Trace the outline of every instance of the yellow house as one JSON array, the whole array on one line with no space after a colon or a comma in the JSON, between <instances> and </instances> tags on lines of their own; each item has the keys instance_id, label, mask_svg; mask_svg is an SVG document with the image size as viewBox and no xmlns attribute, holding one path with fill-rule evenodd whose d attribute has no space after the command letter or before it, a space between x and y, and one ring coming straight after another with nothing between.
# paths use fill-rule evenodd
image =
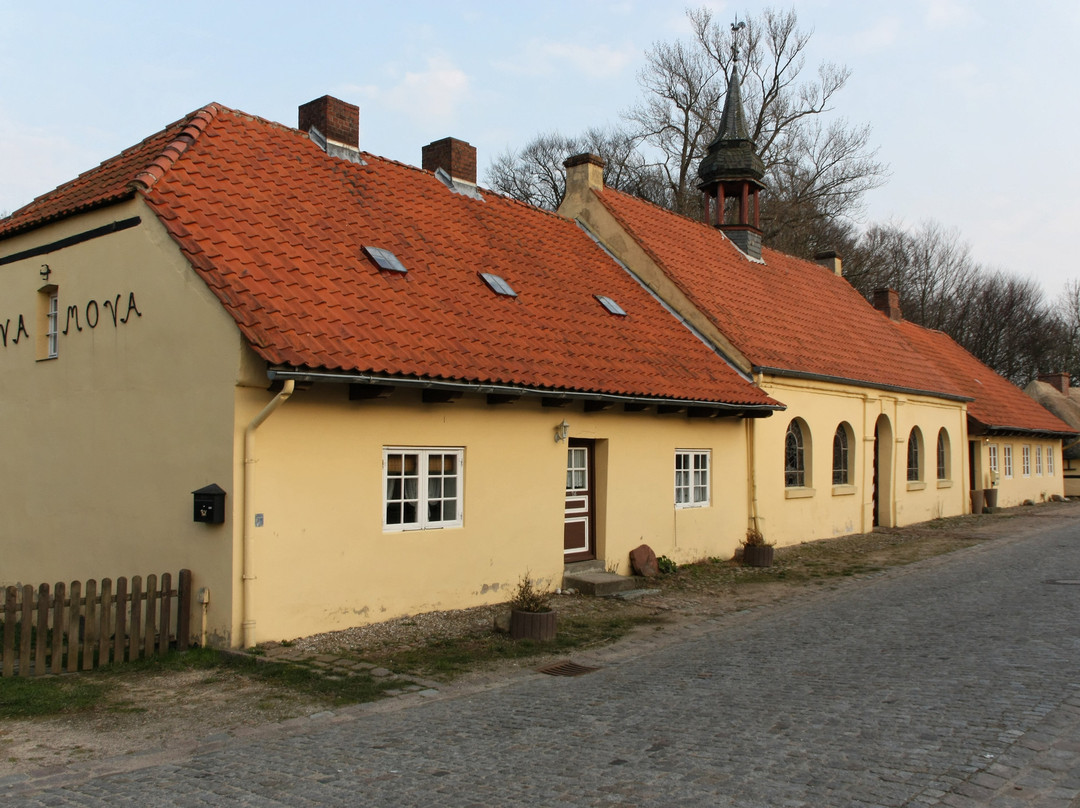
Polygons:
<instances>
[{"instance_id":1,"label":"yellow house","mask_svg":"<svg viewBox=\"0 0 1080 808\"><path fill-rule=\"evenodd\" d=\"M1025 393L1069 425L1075 431L1080 432L1080 389L1070 385L1070 374L1063 372L1041 375L1025 388ZM1071 497L1080 497L1080 433L1067 438L1061 452L1065 495ZM1049 468L1054 469L1054 458L1049 456Z\"/></svg>"},{"instance_id":2,"label":"yellow house","mask_svg":"<svg viewBox=\"0 0 1080 808\"><path fill-rule=\"evenodd\" d=\"M216 105L206 106L0 221L0 361L5 376L0 585L79 580L190 568L209 605L207 619L213 643L238 646L357 625L403 614L505 601L523 574L558 586L566 563L591 558L626 573L628 552L642 543L679 561L730 553L747 531L751 426L783 406L654 297L573 222L476 188L474 149L450 138L423 148L423 171L358 150L358 108L327 96L302 106L297 130Z\"/></svg>"},{"instance_id":3,"label":"yellow house","mask_svg":"<svg viewBox=\"0 0 1080 808\"><path fill-rule=\"evenodd\" d=\"M568 159L566 193L558 212L575 220L627 267L628 271L688 321L737 367L788 408L782 416L750 424L751 520L768 540L782 544L961 514L982 500L982 488L1001 492L1000 506L1061 494L1060 447L1068 427L944 336L902 321L895 291L881 289L872 307L842 276L840 258L825 252L815 264L762 247L758 210L764 167L747 133L739 98L738 75L734 74L717 134L699 168L699 185L704 195L704 222L694 221L603 185L603 160L591 154ZM1001 452L1023 453L1025 471L991 476L993 439L1002 438Z\"/></svg>"}]
</instances>

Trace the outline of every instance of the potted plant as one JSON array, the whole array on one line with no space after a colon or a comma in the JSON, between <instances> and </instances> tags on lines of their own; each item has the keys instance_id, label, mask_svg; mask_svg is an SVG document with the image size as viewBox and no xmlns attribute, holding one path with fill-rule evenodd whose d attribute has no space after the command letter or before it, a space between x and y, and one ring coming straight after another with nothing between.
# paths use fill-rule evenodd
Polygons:
<instances>
[{"instance_id":1,"label":"potted plant","mask_svg":"<svg viewBox=\"0 0 1080 808\"><path fill-rule=\"evenodd\" d=\"M755 567L767 567L773 564L774 546L766 542L761 532L755 528L751 528L747 532L743 545L743 564Z\"/></svg>"},{"instance_id":2,"label":"potted plant","mask_svg":"<svg viewBox=\"0 0 1080 808\"><path fill-rule=\"evenodd\" d=\"M553 640L556 635L556 614L550 606L550 594L547 590L536 586L527 573L520 581L514 595L510 601L511 612L510 621L510 634L513 639L531 639L539 641Z\"/></svg>"},{"instance_id":3,"label":"potted plant","mask_svg":"<svg viewBox=\"0 0 1080 808\"><path fill-rule=\"evenodd\" d=\"M999 478L998 472L995 471L991 473L991 487L984 490L984 511L991 513L996 512L998 497L998 491L997 486Z\"/></svg>"}]
</instances>

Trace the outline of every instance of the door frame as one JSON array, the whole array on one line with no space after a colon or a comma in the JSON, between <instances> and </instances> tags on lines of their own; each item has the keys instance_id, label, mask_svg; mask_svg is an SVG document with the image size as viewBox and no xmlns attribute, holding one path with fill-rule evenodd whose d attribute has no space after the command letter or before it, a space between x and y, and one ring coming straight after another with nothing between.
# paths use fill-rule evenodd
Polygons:
<instances>
[{"instance_id":1,"label":"door frame","mask_svg":"<svg viewBox=\"0 0 1080 808\"><path fill-rule=\"evenodd\" d=\"M564 563L596 559L596 464L595 460L596 450L595 441L590 439L569 438L567 449L567 462L563 464L569 472L569 457L571 449L586 449L586 469L587 487L583 494L573 497L574 501L584 499L584 508L568 510L567 505L572 499L565 494L568 489L564 488L563 506L564 516ZM568 550L566 546L566 525L585 522L586 547Z\"/></svg>"}]
</instances>

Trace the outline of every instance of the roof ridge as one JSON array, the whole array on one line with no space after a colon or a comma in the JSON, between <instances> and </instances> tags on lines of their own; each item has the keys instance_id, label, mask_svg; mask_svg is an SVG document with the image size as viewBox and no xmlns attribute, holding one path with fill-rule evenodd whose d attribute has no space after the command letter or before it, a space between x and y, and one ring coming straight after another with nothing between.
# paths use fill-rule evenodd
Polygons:
<instances>
[{"instance_id":1,"label":"roof ridge","mask_svg":"<svg viewBox=\"0 0 1080 808\"><path fill-rule=\"evenodd\" d=\"M133 189L146 191L150 189L172 166L185 152L190 145L205 131L207 127L217 116L220 110L218 105L211 103L201 108L190 115L186 124L173 140L166 144L159 155L134 176L130 184Z\"/></svg>"}]
</instances>

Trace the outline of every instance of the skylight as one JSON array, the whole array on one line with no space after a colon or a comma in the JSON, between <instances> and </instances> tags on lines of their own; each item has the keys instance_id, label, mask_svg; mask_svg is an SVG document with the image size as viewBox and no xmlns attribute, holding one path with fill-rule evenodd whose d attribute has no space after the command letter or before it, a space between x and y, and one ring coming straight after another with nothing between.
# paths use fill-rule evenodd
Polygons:
<instances>
[{"instance_id":1,"label":"skylight","mask_svg":"<svg viewBox=\"0 0 1080 808\"><path fill-rule=\"evenodd\" d=\"M502 277L491 273L479 273L490 288L498 294L510 297L517 297L517 293L513 289Z\"/></svg>"},{"instance_id":2,"label":"skylight","mask_svg":"<svg viewBox=\"0 0 1080 808\"><path fill-rule=\"evenodd\" d=\"M626 316L627 312L615 301L609 297L601 295L595 295L596 298L607 311L613 315Z\"/></svg>"},{"instance_id":3,"label":"skylight","mask_svg":"<svg viewBox=\"0 0 1080 808\"><path fill-rule=\"evenodd\" d=\"M382 248L368 246L364 246L363 250L379 268L384 270L402 273L406 273L407 269L396 256L393 252Z\"/></svg>"}]
</instances>

